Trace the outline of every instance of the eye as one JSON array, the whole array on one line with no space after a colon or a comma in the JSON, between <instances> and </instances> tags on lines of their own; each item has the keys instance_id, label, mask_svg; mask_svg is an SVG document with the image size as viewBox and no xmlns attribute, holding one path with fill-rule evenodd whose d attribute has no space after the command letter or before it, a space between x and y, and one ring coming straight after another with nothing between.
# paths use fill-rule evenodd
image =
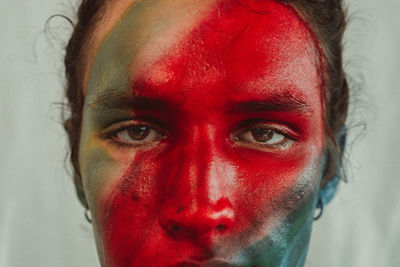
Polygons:
<instances>
[{"instance_id":1,"label":"eye","mask_svg":"<svg viewBox=\"0 0 400 267\"><path fill-rule=\"evenodd\" d=\"M284 149L289 148L293 143L293 139L289 138L287 133L282 130L276 129L276 126L264 125L257 125L247 129L243 131L236 135L235 140L243 143L247 146L253 146L267 148L275 148Z\"/></svg>"},{"instance_id":2,"label":"eye","mask_svg":"<svg viewBox=\"0 0 400 267\"><path fill-rule=\"evenodd\" d=\"M145 124L133 124L135 125L124 126L120 129L116 130L111 134L111 138L115 141L124 144L131 145L140 144L159 141L164 137L160 132L149 126Z\"/></svg>"}]
</instances>

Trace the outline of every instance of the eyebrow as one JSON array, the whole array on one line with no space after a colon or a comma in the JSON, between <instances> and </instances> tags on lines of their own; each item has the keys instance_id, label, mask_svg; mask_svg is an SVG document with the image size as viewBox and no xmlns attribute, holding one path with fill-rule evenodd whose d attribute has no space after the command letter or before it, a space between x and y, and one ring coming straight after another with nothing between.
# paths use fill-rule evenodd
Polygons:
<instances>
[{"instance_id":1,"label":"eyebrow","mask_svg":"<svg viewBox=\"0 0 400 267\"><path fill-rule=\"evenodd\" d=\"M284 93L282 94L274 94L264 99L239 103L231 107L228 111L235 113L243 112L247 113L256 112L265 112L272 111L283 112L294 111L300 113L309 113L313 111L309 104L303 99L299 97L295 97L289 93Z\"/></svg>"},{"instance_id":2,"label":"eyebrow","mask_svg":"<svg viewBox=\"0 0 400 267\"><path fill-rule=\"evenodd\" d=\"M89 107L94 110L99 110L107 109L105 110L116 109L120 110L123 109L130 109L133 107L138 109L147 110L160 110L166 107L168 105L164 100L146 97L133 95L130 93L122 93L118 91L114 90L106 90L106 92L96 97L89 102Z\"/></svg>"},{"instance_id":3,"label":"eyebrow","mask_svg":"<svg viewBox=\"0 0 400 267\"><path fill-rule=\"evenodd\" d=\"M104 93L99 95L90 101L89 107L94 110L113 110L132 109L132 108L144 110L156 110L161 111L169 106L167 102L161 99L133 95L130 93L122 93L116 90L108 90ZM235 113L269 112L267 111L283 112L294 111L300 113L310 113L312 110L305 100L299 97L295 97L289 93L284 93L282 94L274 94L263 99L259 100L253 100L231 104L227 111Z\"/></svg>"}]
</instances>

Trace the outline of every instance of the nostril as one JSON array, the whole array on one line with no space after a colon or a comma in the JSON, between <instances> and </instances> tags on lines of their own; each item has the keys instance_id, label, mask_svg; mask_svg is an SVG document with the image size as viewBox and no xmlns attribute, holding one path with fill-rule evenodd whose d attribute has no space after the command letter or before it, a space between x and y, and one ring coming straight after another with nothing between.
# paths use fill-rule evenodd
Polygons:
<instances>
[{"instance_id":1,"label":"nostril","mask_svg":"<svg viewBox=\"0 0 400 267\"><path fill-rule=\"evenodd\" d=\"M180 226L176 224L172 224L170 227L170 231L174 233L174 232L178 232L180 230Z\"/></svg>"},{"instance_id":2,"label":"nostril","mask_svg":"<svg viewBox=\"0 0 400 267\"><path fill-rule=\"evenodd\" d=\"M215 230L219 231L220 232L224 231L228 228L226 226L222 224L218 224L215 228Z\"/></svg>"},{"instance_id":3,"label":"nostril","mask_svg":"<svg viewBox=\"0 0 400 267\"><path fill-rule=\"evenodd\" d=\"M202 236L223 235L232 230L234 223L234 212L229 201L220 201L215 205L200 205L195 208L191 206L175 205L169 205L163 209L160 215L159 220L160 225L169 236L175 239L185 238L188 239L196 239Z\"/></svg>"},{"instance_id":4,"label":"nostril","mask_svg":"<svg viewBox=\"0 0 400 267\"><path fill-rule=\"evenodd\" d=\"M172 223L167 227L165 228L167 232L170 236L176 238L183 234L182 229L183 231L182 227L177 224L173 223Z\"/></svg>"}]
</instances>

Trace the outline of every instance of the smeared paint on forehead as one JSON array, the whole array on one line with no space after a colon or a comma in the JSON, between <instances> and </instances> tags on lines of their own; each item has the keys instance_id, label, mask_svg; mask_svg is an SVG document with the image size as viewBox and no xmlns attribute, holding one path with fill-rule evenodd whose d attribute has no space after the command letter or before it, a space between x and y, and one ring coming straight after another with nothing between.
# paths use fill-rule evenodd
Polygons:
<instances>
[{"instance_id":1,"label":"smeared paint on forehead","mask_svg":"<svg viewBox=\"0 0 400 267\"><path fill-rule=\"evenodd\" d=\"M87 86L87 100L91 98L94 92L100 93L108 89L126 92L129 86L130 76L129 68L133 60L141 50L156 39L159 44L159 48L158 53L162 54L161 48L171 45L179 40L191 30L210 10L209 6L215 2L211 0L195 2L193 6L190 1L153 1L143 0L134 2L127 10L119 22L107 33L102 41L91 65ZM163 40L157 39L158 36L162 36Z\"/></svg>"},{"instance_id":2,"label":"smeared paint on forehead","mask_svg":"<svg viewBox=\"0 0 400 267\"><path fill-rule=\"evenodd\" d=\"M156 85L173 80L178 74L168 68L168 64L161 64L166 60L173 63L179 55L192 53L194 62L200 46L204 45L205 53L219 53L225 49L227 55L235 55L222 59L214 56L214 60L225 60L224 64L229 65L231 61L248 61L248 55L241 56L241 48L244 42L251 42L254 37L254 25L260 23L260 19L270 16L271 25L255 34L265 36L260 38L264 44L266 60L273 61L280 57L275 53L281 53L293 60L279 61L275 64L267 64L271 68L262 70L269 76L287 77L295 82L304 77L300 74L296 75L295 71L316 71L308 68L317 64L318 58L309 43L304 43L304 37L309 35L308 29L302 21L294 19L293 10L273 1L243 1L239 4L235 1L220 1L216 0L200 1L153 1L141 0L133 3L126 11L121 19L104 38L93 60L87 85L88 103L95 92L99 94L108 89L124 92L129 91L130 81L138 77L151 82ZM199 74L198 82L211 80L214 72L216 77L221 76L220 69L212 69L216 62L209 62L210 68ZM315 64L308 64L302 61L305 57L298 54L300 50L304 54L312 55L315 60ZM271 89L280 85L267 84L263 79L255 79L252 84L263 84ZM209 14L217 9L219 16L226 16L222 19L208 18ZM262 9L262 14L256 20L248 15L249 12L258 12ZM255 66L248 64L243 64L243 68L250 67L253 72ZM194 77L190 74L188 83L194 83ZM192 63L188 62L186 70L190 72ZM277 6L282 6L279 13L275 14ZM238 41L236 45L231 44L238 38L244 41ZM243 69L238 70L232 69L231 71L243 72ZM238 78L242 75L231 75ZM283 63L288 66L278 66ZM304 68L297 67L304 64ZM214 36L221 35L220 39ZM275 54L269 54L271 50ZM193 31L197 32L194 37Z\"/></svg>"}]
</instances>

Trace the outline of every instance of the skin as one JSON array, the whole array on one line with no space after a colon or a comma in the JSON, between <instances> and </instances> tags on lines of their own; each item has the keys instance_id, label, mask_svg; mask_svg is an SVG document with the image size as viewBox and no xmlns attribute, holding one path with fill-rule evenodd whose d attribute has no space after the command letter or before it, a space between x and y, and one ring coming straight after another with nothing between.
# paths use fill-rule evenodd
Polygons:
<instances>
[{"instance_id":1,"label":"skin","mask_svg":"<svg viewBox=\"0 0 400 267\"><path fill-rule=\"evenodd\" d=\"M132 2L123 1L115 3L100 24L92 42L93 50L87 69L86 93L79 153L83 187L91 212L99 256L103 266L303 266L308 246L313 215L320 186L324 143L321 96L321 82L318 68L319 56L309 29L292 8L274 1L235 1L219 0L189 1L144 0Z\"/></svg>"}]
</instances>

